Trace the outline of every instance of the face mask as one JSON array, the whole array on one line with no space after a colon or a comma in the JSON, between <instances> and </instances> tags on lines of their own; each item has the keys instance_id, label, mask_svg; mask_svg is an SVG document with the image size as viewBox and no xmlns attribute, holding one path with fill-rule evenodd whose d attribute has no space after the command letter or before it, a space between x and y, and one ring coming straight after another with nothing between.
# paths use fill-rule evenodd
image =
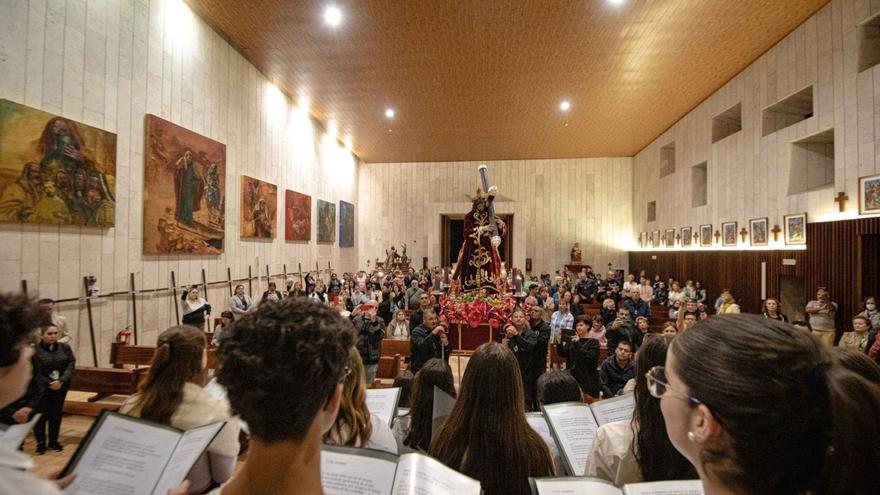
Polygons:
<instances>
[{"instance_id":1,"label":"face mask","mask_svg":"<svg viewBox=\"0 0 880 495\"><path fill-rule=\"evenodd\" d=\"M867 304L866 307L866 309L872 311L876 309L876 305L874 304Z\"/></svg>"}]
</instances>

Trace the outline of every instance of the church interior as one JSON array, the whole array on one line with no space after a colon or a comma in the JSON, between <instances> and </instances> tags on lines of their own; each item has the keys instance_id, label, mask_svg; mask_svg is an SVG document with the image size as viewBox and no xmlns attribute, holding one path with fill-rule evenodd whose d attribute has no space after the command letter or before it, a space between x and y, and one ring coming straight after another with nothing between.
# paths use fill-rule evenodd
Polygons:
<instances>
[{"instance_id":1,"label":"church interior","mask_svg":"<svg viewBox=\"0 0 880 495\"><path fill-rule=\"evenodd\" d=\"M328 493L642 494L877 493L872 469L880 460L880 338L880 80L880 0L248 0L0 0L0 326L0 432L0 493L149 494ZM127 425L139 434L112 436Z\"/></svg>"}]
</instances>

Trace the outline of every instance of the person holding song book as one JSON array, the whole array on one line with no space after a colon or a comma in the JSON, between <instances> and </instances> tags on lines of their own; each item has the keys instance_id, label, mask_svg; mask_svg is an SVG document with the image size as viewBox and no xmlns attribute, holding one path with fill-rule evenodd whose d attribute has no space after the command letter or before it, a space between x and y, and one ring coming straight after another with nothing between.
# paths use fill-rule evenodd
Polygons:
<instances>
[{"instance_id":1,"label":"person holding song book","mask_svg":"<svg viewBox=\"0 0 880 495\"><path fill-rule=\"evenodd\" d=\"M399 452L404 453L416 451L428 452L432 438L432 433L434 402L434 387L438 388L452 397L456 397L453 373L447 362L437 358L433 358L426 363L415 376L413 381L411 406L407 414L394 418L392 431L397 441Z\"/></svg>"},{"instance_id":2,"label":"person holding song book","mask_svg":"<svg viewBox=\"0 0 880 495\"><path fill-rule=\"evenodd\" d=\"M140 385L137 393L126 400L120 409L120 413L141 418L185 431L222 421L226 423L190 471L187 477L191 482L190 493L201 493L214 484L220 484L231 478L240 447L238 440L240 427L236 419L231 417L229 404L212 396L203 387L206 381L207 347L206 337L202 331L194 327L182 325L171 327L159 335L156 348L147 375Z\"/></svg>"},{"instance_id":3,"label":"person holding song book","mask_svg":"<svg viewBox=\"0 0 880 495\"><path fill-rule=\"evenodd\" d=\"M221 364L217 379L226 390L233 410L248 426L251 437L247 461L229 482L209 494L214 495L285 495L295 493L299 495L323 495L320 464L322 437L335 423L343 393L344 382L351 371L347 365L356 337L351 323L330 307L307 298L288 298L277 304L265 305L239 319L222 340L218 355Z\"/></svg>"},{"instance_id":4,"label":"person holding song book","mask_svg":"<svg viewBox=\"0 0 880 495\"><path fill-rule=\"evenodd\" d=\"M880 463L880 387L837 363L832 349L813 337L787 324L756 315L734 314L718 316L699 322L687 332L675 337L668 351L665 366L657 366L648 371L648 391L659 400L669 437L673 445L694 465L707 493L792 495L808 493L828 495L868 495L877 493L876 470Z\"/></svg>"},{"instance_id":5,"label":"person holding song book","mask_svg":"<svg viewBox=\"0 0 880 495\"><path fill-rule=\"evenodd\" d=\"M636 379L635 396L635 409L632 419L608 423L598 428L586 466L585 476L607 480L617 486L645 481L686 480L698 478L695 469L670 443L658 401L651 397L648 390L646 374L637 370L646 370L665 364L668 347L674 337L655 335L645 341L635 356Z\"/></svg>"},{"instance_id":6,"label":"person holding song book","mask_svg":"<svg viewBox=\"0 0 880 495\"><path fill-rule=\"evenodd\" d=\"M324 444L333 445L359 447L385 451L397 455L397 444L389 426L379 417L370 413L366 401L366 393L365 370L358 349L353 347L349 352L347 363L348 374L344 380L344 386L339 410L336 420L330 429L324 436Z\"/></svg>"},{"instance_id":7,"label":"person holding song book","mask_svg":"<svg viewBox=\"0 0 880 495\"><path fill-rule=\"evenodd\" d=\"M528 478L552 476L554 472L553 462L546 444L540 435L531 428L526 419L521 377L516 359L510 350L498 343L490 342L478 347L470 359L461 384L461 392L450 415L436 433L431 445L430 454L451 468L481 482L485 495L526 495L530 493Z\"/></svg>"},{"instance_id":8,"label":"person holding song book","mask_svg":"<svg viewBox=\"0 0 880 495\"><path fill-rule=\"evenodd\" d=\"M600 344L598 340L589 337L590 317L579 317L575 327L575 334L569 338L562 333L557 334L555 343L557 354L561 357L567 358L566 369L570 371L577 381L583 392L598 400L600 390L599 373L597 369L600 351Z\"/></svg>"}]
</instances>

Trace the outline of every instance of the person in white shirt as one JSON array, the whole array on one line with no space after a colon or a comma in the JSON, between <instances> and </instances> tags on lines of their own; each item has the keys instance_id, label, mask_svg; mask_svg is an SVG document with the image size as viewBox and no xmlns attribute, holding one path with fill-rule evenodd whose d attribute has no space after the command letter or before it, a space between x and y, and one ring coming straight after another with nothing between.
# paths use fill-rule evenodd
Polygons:
<instances>
[{"instance_id":1,"label":"person in white shirt","mask_svg":"<svg viewBox=\"0 0 880 495\"><path fill-rule=\"evenodd\" d=\"M70 329L66 318L54 311L55 301L47 298L38 300L40 308L51 315L52 326L55 326L60 331L60 336L57 342L64 343L72 346L71 343L72 339Z\"/></svg>"},{"instance_id":2,"label":"person in white shirt","mask_svg":"<svg viewBox=\"0 0 880 495\"><path fill-rule=\"evenodd\" d=\"M235 287L234 295L229 300L229 310L233 313L235 320L237 320L246 314L255 310L255 307L251 298L248 294L246 294L243 285L240 284Z\"/></svg>"},{"instance_id":3,"label":"person in white shirt","mask_svg":"<svg viewBox=\"0 0 880 495\"><path fill-rule=\"evenodd\" d=\"M328 445L353 446L385 451L394 454L398 453L397 442L389 426L380 418L370 414L366 404L366 378L364 366L357 348L353 348L349 351L347 363L349 374L345 378L339 412L336 421L323 438L324 443Z\"/></svg>"},{"instance_id":4,"label":"person in white shirt","mask_svg":"<svg viewBox=\"0 0 880 495\"><path fill-rule=\"evenodd\" d=\"M635 407L633 419L613 422L601 426L598 430L586 465L585 476L603 479L621 487L625 484L649 481L697 479L697 474L690 462L677 451L668 438L659 402L650 395L647 386L647 379L643 371L665 364L668 347L674 337L653 335L640 347L635 359L636 369Z\"/></svg>"},{"instance_id":5,"label":"person in white shirt","mask_svg":"<svg viewBox=\"0 0 880 495\"><path fill-rule=\"evenodd\" d=\"M406 316L406 312L399 309L395 311L393 319L386 329L386 337L397 340L409 340L410 336L409 321Z\"/></svg>"}]
</instances>

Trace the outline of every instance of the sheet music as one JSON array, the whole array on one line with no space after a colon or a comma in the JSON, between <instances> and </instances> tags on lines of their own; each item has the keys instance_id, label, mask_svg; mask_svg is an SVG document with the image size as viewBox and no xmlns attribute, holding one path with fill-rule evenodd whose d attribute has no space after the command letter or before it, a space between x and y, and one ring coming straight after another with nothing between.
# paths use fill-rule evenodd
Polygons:
<instances>
[{"instance_id":1,"label":"sheet music","mask_svg":"<svg viewBox=\"0 0 880 495\"><path fill-rule=\"evenodd\" d=\"M583 478L579 479L575 478L549 478L547 479L533 479L533 485L536 490L536 495L582 495L586 494L593 495L622 495L621 491L613 485L605 481Z\"/></svg>"},{"instance_id":2,"label":"sheet music","mask_svg":"<svg viewBox=\"0 0 880 495\"><path fill-rule=\"evenodd\" d=\"M27 436L41 416L41 413L36 413L31 420L26 423L9 425L7 429L0 434L0 449L4 449L16 451L18 450Z\"/></svg>"},{"instance_id":3,"label":"sheet music","mask_svg":"<svg viewBox=\"0 0 880 495\"><path fill-rule=\"evenodd\" d=\"M456 399L436 386L434 386L433 394L432 427L432 434L436 432L450 414L455 404Z\"/></svg>"},{"instance_id":4,"label":"sheet music","mask_svg":"<svg viewBox=\"0 0 880 495\"><path fill-rule=\"evenodd\" d=\"M646 483L629 484L624 486L623 491L623 495L704 495L704 490L700 480L686 480L682 481L665 481Z\"/></svg>"},{"instance_id":5,"label":"sheet music","mask_svg":"<svg viewBox=\"0 0 880 495\"><path fill-rule=\"evenodd\" d=\"M154 495L165 495L168 490L176 488L181 484L190 470L201 455L206 449L226 422L218 422L187 431L179 441L174 453L167 463L167 467L154 490Z\"/></svg>"},{"instance_id":6,"label":"sheet music","mask_svg":"<svg viewBox=\"0 0 880 495\"><path fill-rule=\"evenodd\" d=\"M76 495L104 495L114 493L124 493L130 495L150 495L182 435L172 429L155 426L114 414L104 416L103 422L96 431L72 470L77 476L73 483L65 489L65 493Z\"/></svg>"},{"instance_id":7,"label":"sheet music","mask_svg":"<svg viewBox=\"0 0 880 495\"><path fill-rule=\"evenodd\" d=\"M578 476L584 476L586 462L592 447L598 426L589 405L578 402L567 402L544 406L544 412L555 440L566 462L568 472Z\"/></svg>"},{"instance_id":8,"label":"sheet music","mask_svg":"<svg viewBox=\"0 0 880 495\"><path fill-rule=\"evenodd\" d=\"M480 482L455 471L436 460L420 454L406 454L400 458L392 495L480 495L481 491Z\"/></svg>"},{"instance_id":9,"label":"sheet music","mask_svg":"<svg viewBox=\"0 0 880 495\"><path fill-rule=\"evenodd\" d=\"M321 453L321 477L323 490L326 495L382 495L391 493L397 468L397 460L395 456L365 449L341 448L335 448L324 446Z\"/></svg>"},{"instance_id":10,"label":"sheet music","mask_svg":"<svg viewBox=\"0 0 880 495\"><path fill-rule=\"evenodd\" d=\"M601 426L611 422L627 420L631 420L635 406L634 393L629 394L595 402L590 406L596 419L597 424Z\"/></svg>"},{"instance_id":11,"label":"sheet music","mask_svg":"<svg viewBox=\"0 0 880 495\"><path fill-rule=\"evenodd\" d=\"M531 412L526 414L527 423L540 435L547 445L554 462L554 466L557 476L562 476L565 472L564 462L560 456L559 448L551 433L550 428L545 417L539 412Z\"/></svg>"},{"instance_id":12,"label":"sheet music","mask_svg":"<svg viewBox=\"0 0 880 495\"><path fill-rule=\"evenodd\" d=\"M399 395L401 389L397 387L395 388L386 388L368 389L366 392L366 404L371 415L377 416L390 426L396 412Z\"/></svg>"}]
</instances>

